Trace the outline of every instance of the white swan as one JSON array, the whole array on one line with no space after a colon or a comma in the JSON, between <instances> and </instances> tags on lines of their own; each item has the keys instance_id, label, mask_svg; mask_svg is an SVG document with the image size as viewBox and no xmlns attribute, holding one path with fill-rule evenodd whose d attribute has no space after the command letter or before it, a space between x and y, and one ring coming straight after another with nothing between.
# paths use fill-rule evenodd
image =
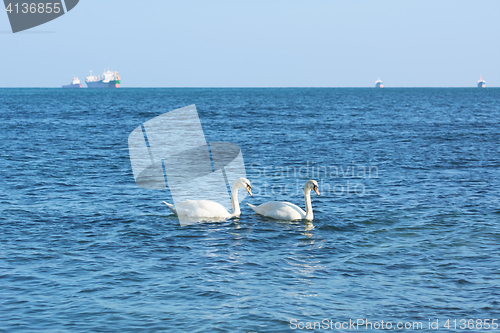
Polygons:
<instances>
[{"instance_id":1,"label":"white swan","mask_svg":"<svg viewBox=\"0 0 500 333\"><path fill-rule=\"evenodd\" d=\"M245 178L239 178L234 183L231 190L231 197L233 213L229 213L227 209L221 204L217 202L208 200L187 200L175 206L164 201L163 201L174 214L191 218L222 218L226 219L240 216L241 214L238 198L238 187L244 187L252 197L250 181Z\"/></svg>"},{"instance_id":2,"label":"white swan","mask_svg":"<svg viewBox=\"0 0 500 333\"><path fill-rule=\"evenodd\" d=\"M319 195L318 184L315 180L310 180L305 183L304 190L306 212L304 211L298 206L288 202L276 201L272 201L256 206L248 204L257 214L280 220L313 220L313 211L311 203L310 191L313 190Z\"/></svg>"}]
</instances>

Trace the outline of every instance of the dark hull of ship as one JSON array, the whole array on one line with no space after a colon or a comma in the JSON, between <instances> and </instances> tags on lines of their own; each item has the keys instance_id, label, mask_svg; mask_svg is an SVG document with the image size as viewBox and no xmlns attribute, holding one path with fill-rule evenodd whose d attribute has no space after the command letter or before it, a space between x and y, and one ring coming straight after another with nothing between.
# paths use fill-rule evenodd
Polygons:
<instances>
[{"instance_id":1,"label":"dark hull of ship","mask_svg":"<svg viewBox=\"0 0 500 333\"><path fill-rule=\"evenodd\" d=\"M88 88L119 88L120 86L120 82L119 80L115 80L107 82L103 82L101 79L100 81L86 82Z\"/></svg>"}]
</instances>

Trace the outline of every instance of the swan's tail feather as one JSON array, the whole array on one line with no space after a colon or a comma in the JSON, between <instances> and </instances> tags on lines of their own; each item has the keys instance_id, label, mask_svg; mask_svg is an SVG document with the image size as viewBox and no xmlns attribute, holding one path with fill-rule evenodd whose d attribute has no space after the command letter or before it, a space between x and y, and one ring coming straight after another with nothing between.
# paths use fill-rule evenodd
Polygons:
<instances>
[{"instance_id":1,"label":"swan's tail feather","mask_svg":"<svg viewBox=\"0 0 500 333\"><path fill-rule=\"evenodd\" d=\"M259 210L257 206L252 205L248 203L247 202L248 207L249 205L253 211L258 214L262 214L257 210Z\"/></svg>"},{"instance_id":2,"label":"swan's tail feather","mask_svg":"<svg viewBox=\"0 0 500 333\"><path fill-rule=\"evenodd\" d=\"M175 215L177 215L177 213L174 205L168 203L164 201L163 201L172 212Z\"/></svg>"}]
</instances>

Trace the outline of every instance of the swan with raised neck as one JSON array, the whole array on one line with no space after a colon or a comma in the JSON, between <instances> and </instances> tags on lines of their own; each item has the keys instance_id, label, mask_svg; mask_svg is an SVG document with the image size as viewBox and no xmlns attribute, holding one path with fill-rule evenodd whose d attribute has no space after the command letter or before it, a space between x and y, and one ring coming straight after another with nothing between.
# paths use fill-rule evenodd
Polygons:
<instances>
[{"instance_id":1,"label":"swan with raised neck","mask_svg":"<svg viewBox=\"0 0 500 333\"><path fill-rule=\"evenodd\" d=\"M231 213L221 204L217 202L209 200L187 200L175 206L164 201L163 201L174 214L178 216L180 215L192 218L226 218L239 217L241 213L238 197L238 188L242 187L246 189L248 193L252 196L251 188L251 184L249 180L245 178L238 178L234 183L231 189L231 193L232 213Z\"/></svg>"},{"instance_id":2,"label":"swan with raised neck","mask_svg":"<svg viewBox=\"0 0 500 333\"><path fill-rule=\"evenodd\" d=\"M318 188L318 183L314 180L308 180L304 186L305 211L296 205L285 201L271 201L258 206L255 206L248 204L257 214L280 220L307 220L312 221L314 217L310 193L313 189L319 197L320 194Z\"/></svg>"}]
</instances>

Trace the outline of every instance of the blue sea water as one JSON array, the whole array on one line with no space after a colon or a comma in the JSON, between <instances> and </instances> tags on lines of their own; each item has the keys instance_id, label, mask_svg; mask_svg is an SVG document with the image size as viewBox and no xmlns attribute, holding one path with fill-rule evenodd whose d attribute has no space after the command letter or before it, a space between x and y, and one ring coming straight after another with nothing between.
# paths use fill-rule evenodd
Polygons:
<instances>
[{"instance_id":1,"label":"blue sea water","mask_svg":"<svg viewBox=\"0 0 500 333\"><path fill-rule=\"evenodd\" d=\"M0 332L291 332L297 323L367 319L372 322L422 322L425 332L429 321L438 321L442 332L446 319L500 319L500 206L500 89L324 89L120 89L116 90L0 89ZM136 127L159 114L195 103L208 141L228 141L240 145L255 197L246 197L240 218L220 223L204 223L181 227L162 201L172 201L169 191L144 190L135 185L128 153L128 136ZM245 203L259 204L269 200L286 200L304 206L301 186L309 177L318 180L322 196L311 195L315 218L312 223L275 221L255 215ZM483 331L478 325L468 331Z\"/></svg>"}]
</instances>

